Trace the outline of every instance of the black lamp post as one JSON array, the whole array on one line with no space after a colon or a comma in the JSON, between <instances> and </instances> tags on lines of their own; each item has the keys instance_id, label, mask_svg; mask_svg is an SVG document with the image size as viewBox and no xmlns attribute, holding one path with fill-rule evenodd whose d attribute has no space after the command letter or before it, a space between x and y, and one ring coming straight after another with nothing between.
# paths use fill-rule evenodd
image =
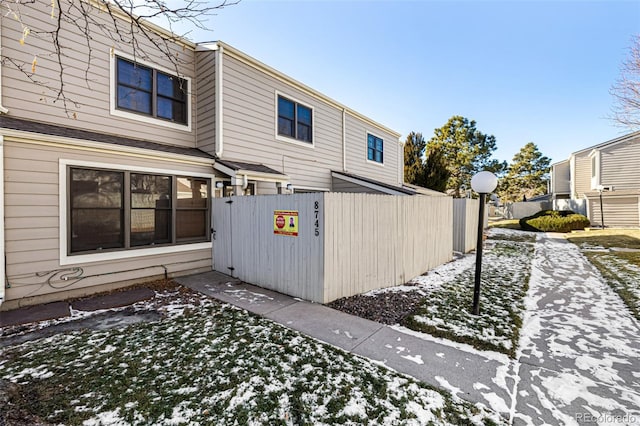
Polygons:
<instances>
[{"instance_id":1,"label":"black lamp post","mask_svg":"<svg viewBox=\"0 0 640 426\"><path fill-rule=\"evenodd\" d=\"M604 190L604 188L602 185L598 185L597 189L599 193L599 199L601 218L601 228L603 229L605 228L603 211L603 207L602 194Z\"/></svg>"},{"instance_id":2,"label":"black lamp post","mask_svg":"<svg viewBox=\"0 0 640 426\"><path fill-rule=\"evenodd\" d=\"M473 176L471 182L472 189L479 194L479 214L478 219L475 274L474 291L472 313L479 316L480 284L482 260L483 237L484 223L484 211L486 195L494 191L497 186L498 180L494 174L488 171L482 171Z\"/></svg>"}]
</instances>

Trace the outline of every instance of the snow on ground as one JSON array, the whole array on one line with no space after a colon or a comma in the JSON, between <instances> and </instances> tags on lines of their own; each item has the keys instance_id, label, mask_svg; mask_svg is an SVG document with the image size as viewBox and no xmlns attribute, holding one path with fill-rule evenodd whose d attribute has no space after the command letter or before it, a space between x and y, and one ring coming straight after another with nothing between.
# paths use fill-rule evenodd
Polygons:
<instances>
[{"instance_id":1,"label":"snow on ground","mask_svg":"<svg viewBox=\"0 0 640 426\"><path fill-rule=\"evenodd\" d=\"M522 395L527 404L519 403L515 417L524 424L539 424L543 421L560 424L578 424L588 416L631 415L640 422L640 380L632 373L640 368L640 327L620 298L604 281L598 272L583 257L578 248L572 244L546 239L539 244L534 261L529 293L526 300L527 310L521 335L519 357L523 366L518 395Z\"/></svg>"},{"instance_id":2,"label":"snow on ground","mask_svg":"<svg viewBox=\"0 0 640 426\"><path fill-rule=\"evenodd\" d=\"M516 318L522 318L524 307L523 301L527 288L535 238L535 234L510 230L499 229L490 231L483 258L483 268L481 278L480 307L480 316L471 313L475 272L475 257L467 256L414 280L424 293L420 307L407 319L406 324L409 328L454 340L471 344L479 348L499 351L513 355L518 336L518 326Z\"/></svg>"},{"instance_id":3,"label":"snow on ground","mask_svg":"<svg viewBox=\"0 0 640 426\"><path fill-rule=\"evenodd\" d=\"M37 403L16 396L12 402L49 422L67 424L268 424L274 423L291 424L369 423L374 424L457 424L460 420L482 425L486 417L500 424L502 420L497 416L360 357L354 356L239 309L204 299L182 304L165 300L165 319L104 330L73 331L5 348L0 363L0 378L18 387L17 395L41 395ZM419 356L410 361L420 363Z\"/></svg>"}]
</instances>

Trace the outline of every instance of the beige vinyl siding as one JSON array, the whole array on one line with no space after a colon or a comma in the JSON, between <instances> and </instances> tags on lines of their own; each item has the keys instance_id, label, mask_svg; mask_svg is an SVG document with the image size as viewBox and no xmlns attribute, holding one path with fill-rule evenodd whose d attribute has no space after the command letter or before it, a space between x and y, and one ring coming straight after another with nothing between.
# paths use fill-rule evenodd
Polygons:
<instances>
[{"instance_id":1,"label":"beige vinyl siding","mask_svg":"<svg viewBox=\"0 0 640 426\"><path fill-rule=\"evenodd\" d=\"M347 172L353 174L376 180L393 185L400 185L399 179L398 138L391 135L371 126L348 114L346 115L347 155ZM367 159L367 133L372 134L383 139L383 164L376 163Z\"/></svg>"},{"instance_id":2,"label":"beige vinyl siding","mask_svg":"<svg viewBox=\"0 0 640 426\"><path fill-rule=\"evenodd\" d=\"M570 162L567 160L553 165L552 176L552 194L569 194L571 190L570 187Z\"/></svg>"},{"instance_id":3,"label":"beige vinyl siding","mask_svg":"<svg viewBox=\"0 0 640 426\"><path fill-rule=\"evenodd\" d=\"M615 196L603 196L602 204L604 219L604 225L607 227L636 227L640 226L640 219L639 200L638 196L621 197ZM602 226L602 220L599 197L592 195L589 199L589 209L591 226Z\"/></svg>"},{"instance_id":4,"label":"beige vinyl siding","mask_svg":"<svg viewBox=\"0 0 640 426\"><path fill-rule=\"evenodd\" d=\"M574 198L584 198L584 193L591 191L591 159L589 156L589 152L583 152L575 156L575 174L574 179L575 189Z\"/></svg>"},{"instance_id":5,"label":"beige vinyl siding","mask_svg":"<svg viewBox=\"0 0 640 426\"><path fill-rule=\"evenodd\" d=\"M640 189L640 173L639 169L640 163L640 137L610 146L601 149L601 184L607 186L614 186L615 190L625 190Z\"/></svg>"},{"instance_id":6,"label":"beige vinyl siding","mask_svg":"<svg viewBox=\"0 0 640 426\"><path fill-rule=\"evenodd\" d=\"M293 185L302 186L330 187L330 170L342 167L342 112L287 85L229 56L224 56L223 89L224 152L221 158L261 163L289 176ZM285 141L276 138L276 91L281 95L313 109L313 144Z\"/></svg>"},{"instance_id":7,"label":"beige vinyl siding","mask_svg":"<svg viewBox=\"0 0 640 426\"><path fill-rule=\"evenodd\" d=\"M63 47L63 60L66 96L80 104L76 107L72 102L68 104L69 114L65 113L62 101L55 101L57 92L30 82L24 74L5 61L2 65L3 81L3 105L9 109L9 115L21 118L40 121L73 128L77 128L180 146L195 147L195 132L170 128L127 118L118 117L110 115L110 76L111 48L126 54L134 54L129 44L112 41L102 29L91 26L92 46L90 67L85 75L89 53L84 36L69 26L61 34L60 42ZM50 39L45 36L40 38L32 33L26 38L24 46L19 43L22 33L20 23L10 17L2 16L2 47L4 56L17 58L25 62L27 70L31 72L31 62L37 57L36 73L33 78L44 83L53 90L59 88L59 68L56 55L48 53L53 49ZM32 28L51 30L54 21L50 17L50 2L39 0L33 5L23 5L25 23ZM141 50L140 60L168 70L176 69L166 57L148 42L140 38ZM193 77L194 50L176 45L174 51L181 62L180 73L187 77ZM109 28L111 24L108 14L92 9L92 18ZM193 124L196 109L192 107L191 119ZM192 93L196 91L195 79L192 79ZM163 120L153 120L159 123Z\"/></svg>"},{"instance_id":8,"label":"beige vinyl siding","mask_svg":"<svg viewBox=\"0 0 640 426\"><path fill-rule=\"evenodd\" d=\"M38 296L63 291L87 288L86 293L91 293L91 287L107 283L131 280L143 277L163 275L165 270L158 265L165 265L170 274L211 268L211 250L203 249L163 255L141 256L118 260L75 264L61 266L59 248L59 159L95 162L121 166L154 168L182 172L186 175L193 173L212 173L209 165L193 165L158 159L132 157L118 151L80 151L72 147L47 144L42 145L23 140L5 137L5 226L6 272L9 285L7 289L7 300L13 300L29 296ZM69 272L76 267L82 268L82 276L87 277L76 283L63 281L56 278L61 270ZM46 282L50 275L55 277L51 285ZM42 277L35 276L44 273Z\"/></svg>"},{"instance_id":9,"label":"beige vinyl siding","mask_svg":"<svg viewBox=\"0 0 640 426\"><path fill-rule=\"evenodd\" d=\"M200 51L196 53L196 79L197 83L196 112L197 121L196 138L196 147L212 154L215 153L215 111L216 107L215 102L215 51Z\"/></svg>"},{"instance_id":10,"label":"beige vinyl siding","mask_svg":"<svg viewBox=\"0 0 640 426\"><path fill-rule=\"evenodd\" d=\"M223 104L224 146L223 159L262 163L289 176L294 186L322 188L331 188L331 170L343 171L343 110L264 73L229 55L225 55L223 63ZM347 150L347 167L351 172L397 186L399 173L397 138L347 113L346 118ZM277 94L293 100L313 109L313 144L288 141L276 136L277 108ZM366 161L366 131L383 138L385 145L385 166ZM214 151L207 148L208 153Z\"/></svg>"}]
</instances>

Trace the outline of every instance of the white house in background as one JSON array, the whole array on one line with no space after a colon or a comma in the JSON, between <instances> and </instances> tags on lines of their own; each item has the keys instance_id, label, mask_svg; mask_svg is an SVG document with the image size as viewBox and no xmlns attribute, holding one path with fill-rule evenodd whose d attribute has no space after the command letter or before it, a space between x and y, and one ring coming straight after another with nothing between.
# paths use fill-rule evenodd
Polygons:
<instances>
[{"instance_id":1,"label":"white house in background","mask_svg":"<svg viewBox=\"0 0 640 426\"><path fill-rule=\"evenodd\" d=\"M640 132L636 132L572 153L568 159L551 165L551 186L554 200L585 200L587 214L593 226L601 226L604 218L604 225L608 227L640 227ZM602 196L602 215L600 202Z\"/></svg>"},{"instance_id":2,"label":"white house in background","mask_svg":"<svg viewBox=\"0 0 640 426\"><path fill-rule=\"evenodd\" d=\"M78 26L69 26L65 35L65 90L83 103L70 114L20 71L3 60L1 67L0 132L0 231L2 235L0 274L0 303L6 308L92 293L163 275L170 276L208 270L212 268L211 197L235 194L267 194L334 190L415 195L426 191L403 185L403 147L398 133L222 42L197 44L178 38L153 24L144 24L150 33L166 40L174 56L181 59L177 65L142 36L136 53L129 44L112 40L103 28L128 25L128 17L120 13L115 21L87 2L93 44L90 67L85 75L88 48ZM0 14L2 57L31 57L50 48L50 42L31 35L23 46L20 42L24 31L20 23L5 13ZM36 34L39 27L50 20L50 4L45 0L22 5L24 23ZM56 57L39 56L37 79L55 86L60 75Z\"/></svg>"}]
</instances>

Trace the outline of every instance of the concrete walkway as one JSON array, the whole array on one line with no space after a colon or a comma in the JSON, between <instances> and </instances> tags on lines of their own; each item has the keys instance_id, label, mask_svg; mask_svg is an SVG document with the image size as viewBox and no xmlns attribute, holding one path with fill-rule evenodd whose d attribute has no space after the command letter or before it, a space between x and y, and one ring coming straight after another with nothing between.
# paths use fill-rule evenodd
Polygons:
<instances>
[{"instance_id":1,"label":"concrete walkway","mask_svg":"<svg viewBox=\"0 0 640 426\"><path fill-rule=\"evenodd\" d=\"M375 322L341 312L320 304L308 302L237 281L216 271L175 279L181 284L220 300L237 306L270 319L290 328L358 355L381 362L393 369L438 387L446 389L464 399L490 407L501 413L505 418L509 418L511 396L509 392L515 385L513 374L507 371L514 368L506 355L476 351L472 348L461 350L464 346L429 337L421 338Z\"/></svg>"},{"instance_id":2,"label":"concrete walkway","mask_svg":"<svg viewBox=\"0 0 640 426\"><path fill-rule=\"evenodd\" d=\"M520 344L519 363L519 378L513 424L585 425L590 424L640 424L640 326L620 298L602 279L595 268L587 262L575 245L551 236L538 241L528 296L527 310Z\"/></svg>"},{"instance_id":3,"label":"concrete walkway","mask_svg":"<svg viewBox=\"0 0 640 426\"><path fill-rule=\"evenodd\" d=\"M243 283L216 272L212 272L176 279L183 285L265 317L310 336L370 359L381 362L393 369L428 383L448 390L462 398L491 408L516 425L535 425L640 424L640 327L619 298L600 278L596 270L588 263L575 246L560 238L542 235L536 246L520 349L517 361L500 354L477 351L470 347L384 325L340 312L319 304L304 301Z\"/></svg>"}]
</instances>

